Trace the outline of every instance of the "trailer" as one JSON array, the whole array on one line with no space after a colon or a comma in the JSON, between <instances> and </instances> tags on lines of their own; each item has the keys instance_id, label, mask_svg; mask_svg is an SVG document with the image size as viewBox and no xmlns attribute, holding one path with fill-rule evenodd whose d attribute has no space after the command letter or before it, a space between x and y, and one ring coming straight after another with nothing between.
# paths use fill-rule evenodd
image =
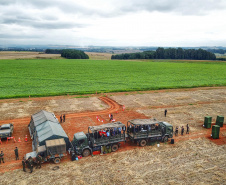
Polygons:
<instances>
[{"instance_id":1,"label":"trailer","mask_svg":"<svg viewBox=\"0 0 226 185\"><path fill-rule=\"evenodd\" d=\"M37 150L26 154L25 156L25 160L26 160L30 157L33 158L34 161L36 161L36 157L41 154L43 162L47 162L52 161L57 164L58 163L60 163L61 159L65 156L67 155L66 150L66 143L64 139L62 137L61 139L47 140L46 139L46 144L42 146L38 146Z\"/></svg>"}]
</instances>

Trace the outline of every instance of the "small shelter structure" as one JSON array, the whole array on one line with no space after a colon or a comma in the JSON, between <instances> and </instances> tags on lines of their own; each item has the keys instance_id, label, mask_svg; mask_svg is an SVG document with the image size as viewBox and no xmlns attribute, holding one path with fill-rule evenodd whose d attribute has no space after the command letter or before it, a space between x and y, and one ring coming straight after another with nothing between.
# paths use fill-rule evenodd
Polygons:
<instances>
[{"instance_id":1,"label":"small shelter structure","mask_svg":"<svg viewBox=\"0 0 226 185\"><path fill-rule=\"evenodd\" d=\"M31 138L32 138L32 145L33 151L36 151L39 146L41 146L45 145L46 141L50 140L63 138L65 140L67 149L70 147L70 143L69 139L67 135L60 124L54 113L49 112L42 110L41 111L31 116L31 120L28 126Z\"/></svg>"}]
</instances>

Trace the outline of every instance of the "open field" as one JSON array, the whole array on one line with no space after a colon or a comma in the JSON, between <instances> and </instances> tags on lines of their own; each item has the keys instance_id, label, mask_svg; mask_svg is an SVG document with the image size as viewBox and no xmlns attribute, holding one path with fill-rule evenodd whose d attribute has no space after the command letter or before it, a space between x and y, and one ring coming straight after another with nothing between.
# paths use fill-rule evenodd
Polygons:
<instances>
[{"instance_id":1,"label":"open field","mask_svg":"<svg viewBox=\"0 0 226 185\"><path fill-rule=\"evenodd\" d=\"M94 60L111 60L111 58L112 54L108 53L103 53L89 52L85 52L89 57L89 59Z\"/></svg>"},{"instance_id":2,"label":"open field","mask_svg":"<svg viewBox=\"0 0 226 185\"><path fill-rule=\"evenodd\" d=\"M47 54L40 52L21 51L0 51L0 60L5 59L60 59L61 57L61 55L59 54ZM92 60L111 60L111 58L112 54L108 53L103 53L89 52L85 52L89 57Z\"/></svg>"},{"instance_id":3,"label":"open field","mask_svg":"<svg viewBox=\"0 0 226 185\"><path fill-rule=\"evenodd\" d=\"M9 142L7 145L4 140L0 147L5 153L5 159L6 163L0 165L0 172L9 172L0 174L2 184L226 184L226 165L225 161L226 155L226 124L221 130L220 139L210 140L211 129L205 129L202 127L204 116L212 116L214 122L217 115L225 115L226 105L226 87L218 87L210 88L179 89L163 90L144 92L108 93L106 97L96 95L86 98L74 98L77 96L69 96L37 98L10 99L0 100L0 113L5 116L0 122L1 124L5 122L13 122L15 126L15 131L14 135L17 139L20 135L23 142L17 143ZM35 169L33 174L25 173L20 169L12 171L10 170L21 168L21 161L15 161L13 150L14 146L19 146L19 155L22 156L27 152L31 151L31 139L26 143L23 136L29 133L27 127L30 119L30 115L42 109L46 109L55 113L58 118L61 113L66 113L66 122L61 124L71 140L74 133L81 131L87 132L87 126L103 124L95 119L97 114L106 124L109 120L108 113L113 113L115 119L125 124L128 120L138 118L154 118L170 122L174 127L189 124L192 132L188 135L174 137L175 141L174 145L161 143L159 148L155 145L142 148L128 143L122 145L118 152L107 155L83 158L76 162L69 162L69 158L63 160L58 171L51 170L57 165L51 164L45 164L40 171ZM168 114L164 118L164 109L168 109ZM125 105L126 109L123 111L121 105ZM116 101L109 103L110 98Z\"/></svg>"},{"instance_id":4,"label":"open field","mask_svg":"<svg viewBox=\"0 0 226 185\"><path fill-rule=\"evenodd\" d=\"M197 62L189 63L185 62L179 63L177 60L176 63L170 62L147 62L125 61L93 60L74 60L60 59L56 60L50 59L42 59L40 60L0 60L0 66L1 70L0 77L0 85L1 89L0 94L0 98L22 97L35 96L65 95L68 94L83 94L101 92L115 92L140 90L163 89L188 87L209 86L217 86L226 85L226 62Z\"/></svg>"},{"instance_id":5,"label":"open field","mask_svg":"<svg viewBox=\"0 0 226 185\"><path fill-rule=\"evenodd\" d=\"M217 58L226 58L226 53L224 54L215 54Z\"/></svg>"},{"instance_id":6,"label":"open field","mask_svg":"<svg viewBox=\"0 0 226 185\"><path fill-rule=\"evenodd\" d=\"M48 54L37 52L18 51L0 51L0 60L3 59L57 59L61 58L61 55L59 54Z\"/></svg>"}]
</instances>

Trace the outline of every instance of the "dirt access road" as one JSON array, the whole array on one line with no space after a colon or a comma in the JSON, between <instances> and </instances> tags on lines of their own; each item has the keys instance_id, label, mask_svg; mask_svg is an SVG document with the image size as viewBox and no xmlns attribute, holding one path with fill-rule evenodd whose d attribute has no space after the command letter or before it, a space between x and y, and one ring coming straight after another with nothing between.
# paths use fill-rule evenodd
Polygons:
<instances>
[{"instance_id":1,"label":"dirt access road","mask_svg":"<svg viewBox=\"0 0 226 185\"><path fill-rule=\"evenodd\" d=\"M27 127L29 123L31 115L43 109L54 113L58 118L62 114L66 114L66 122L61 124L71 141L72 140L74 133L82 131L87 132L88 126L103 124L109 122L109 113L113 113L115 120L126 124L128 120L140 118L156 118L159 120L167 121L175 126L184 126L188 123L191 128L191 132L189 135L179 136L175 138L176 144L179 140L182 142L191 139L196 139L205 137L210 138L211 130L202 128L204 116L212 116L214 122L217 115L224 115L226 108L226 87L216 87L214 88L200 88L188 89L164 90L143 92L117 93L112 93L100 95L91 95L87 98L76 98L76 96L65 96L53 97L12 99L0 100L0 110L1 116L0 124L11 122L15 124L15 131L13 135L16 139L17 142L20 136L21 142L14 143L12 140L7 143L4 139L0 145L0 149L4 151L5 155L5 164L0 165L0 172L3 172L19 168L21 167L21 161L15 161L14 153L13 151L16 146L19 148L19 153L20 157L29 152L32 151L31 144L31 140L28 136L28 142L24 141L26 135L30 136ZM226 144L226 128L225 124L221 131L219 140L212 140L218 144ZM125 144L119 151L131 150L138 147ZM164 109L168 110L167 116L164 118ZM123 112L123 105L125 106L125 110ZM66 161L70 159L69 158L64 160ZM99 120L95 117L98 116Z\"/></svg>"}]
</instances>

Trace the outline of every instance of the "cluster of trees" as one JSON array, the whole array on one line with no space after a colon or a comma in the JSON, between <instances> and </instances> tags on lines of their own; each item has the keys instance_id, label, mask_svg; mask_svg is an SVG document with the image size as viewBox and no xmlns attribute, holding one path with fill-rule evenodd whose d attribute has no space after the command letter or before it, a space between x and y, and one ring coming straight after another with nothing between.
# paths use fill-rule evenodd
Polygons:
<instances>
[{"instance_id":1,"label":"cluster of trees","mask_svg":"<svg viewBox=\"0 0 226 185\"><path fill-rule=\"evenodd\" d=\"M45 52L47 54L61 54L63 50L64 49L46 49Z\"/></svg>"},{"instance_id":2,"label":"cluster of trees","mask_svg":"<svg viewBox=\"0 0 226 185\"><path fill-rule=\"evenodd\" d=\"M61 58L62 57L70 59L89 59L89 56L82 51L73 49L47 49L46 48L45 53L50 54L61 54Z\"/></svg>"},{"instance_id":3,"label":"cluster of trees","mask_svg":"<svg viewBox=\"0 0 226 185\"><path fill-rule=\"evenodd\" d=\"M215 60L216 58L215 54L212 53L202 49L194 50L196 49L191 49L173 48L169 48L165 49L160 47L155 51L146 51L139 53L129 53L116 55L112 55L111 59L125 59L123 60L130 59L185 59L204 60Z\"/></svg>"},{"instance_id":4,"label":"cluster of trees","mask_svg":"<svg viewBox=\"0 0 226 185\"><path fill-rule=\"evenodd\" d=\"M217 53L222 54L226 53L226 50L220 49L208 49L206 50L213 53Z\"/></svg>"},{"instance_id":5,"label":"cluster of trees","mask_svg":"<svg viewBox=\"0 0 226 185\"><path fill-rule=\"evenodd\" d=\"M73 49L63 49L61 54L61 58L62 57L70 59L89 59L89 56L82 51Z\"/></svg>"},{"instance_id":6,"label":"cluster of trees","mask_svg":"<svg viewBox=\"0 0 226 185\"><path fill-rule=\"evenodd\" d=\"M217 60L224 61L226 61L226 58L217 58Z\"/></svg>"}]
</instances>

